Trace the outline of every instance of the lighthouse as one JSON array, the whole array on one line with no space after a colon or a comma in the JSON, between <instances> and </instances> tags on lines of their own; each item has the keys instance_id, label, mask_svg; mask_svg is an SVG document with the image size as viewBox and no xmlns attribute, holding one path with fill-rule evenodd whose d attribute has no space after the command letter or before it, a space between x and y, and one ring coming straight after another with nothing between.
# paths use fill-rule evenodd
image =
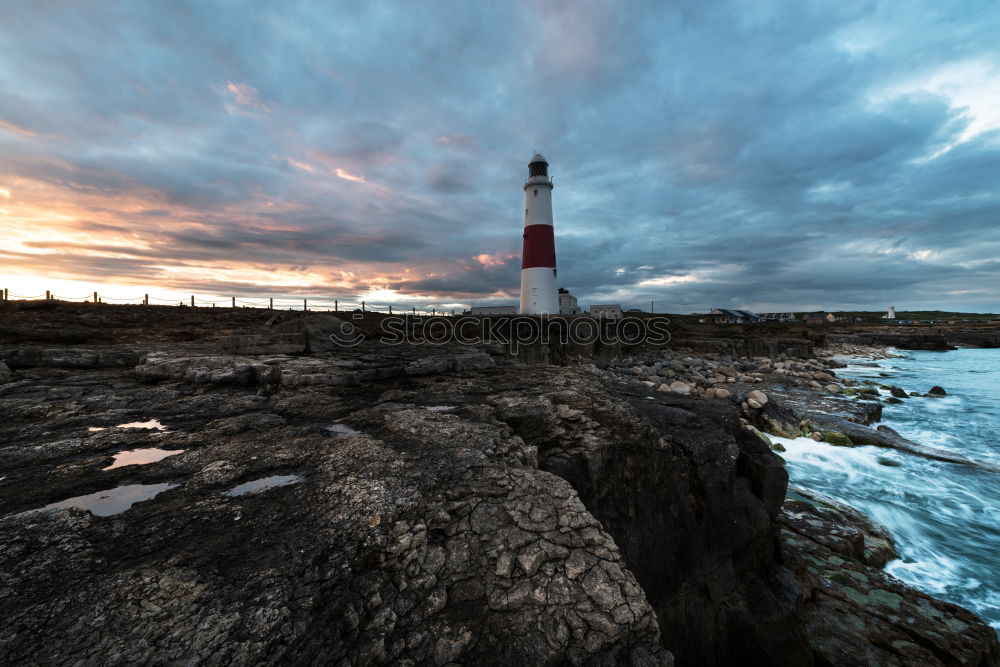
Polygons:
<instances>
[{"instance_id":1,"label":"lighthouse","mask_svg":"<svg viewBox=\"0 0 1000 667\"><path fill-rule=\"evenodd\" d=\"M542 154L536 152L529 163L529 176L524 185L525 199L520 306L520 314L559 314L559 305L557 284L552 205L551 196L553 185L548 173L548 163Z\"/></svg>"}]
</instances>

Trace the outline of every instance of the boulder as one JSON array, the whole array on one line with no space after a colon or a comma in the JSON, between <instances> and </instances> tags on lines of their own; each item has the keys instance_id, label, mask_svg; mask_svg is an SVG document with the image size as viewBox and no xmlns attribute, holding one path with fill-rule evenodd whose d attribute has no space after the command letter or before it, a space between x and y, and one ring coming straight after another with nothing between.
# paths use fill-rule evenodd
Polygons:
<instances>
[{"instance_id":1,"label":"boulder","mask_svg":"<svg viewBox=\"0 0 1000 667\"><path fill-rule=\"evenodd\" d=\"M691 391L691 386L684 382L678 381L672 382L669 388L672 393L675 393L685 395L689 394Z\"/></svg>"},{"instance_id":2,"label":"boulder","mask_svg":"<svg viewBox=\"0 0 1000 667\"><path fill-rule=\"evenodd\" d=\"M831 383L824 386L824 389L828 392L837 394L841 393L841 387L836 384Z\"/></svg>"},{"instance_id":3,"label":"boulder","mask_svg":"<svg viewBox=\"0 0 1000 667\"><path fill-rule=\"evenodd\" d=\"M759 390L754 390L748 393L748 400L753 400L762 407L763 405L767 404L768 400L768 396L763 392Z\"/></svg>"},{"instance_id":4,"label":"boulder","mask_svg":"<svg viewBox=\"0 0 1000 667\"><path fill-rule=\"evenodd\" d=\"M889 390L892 396L893 397L903 399L909 397L908 393L900 387L894 386L890 386Z\"/></svg>"},{"instance_id":5,"label":"boulder","mask_svg":"<svg viewBox=\"0 0 1000 667\"><path fill-rule=\"evenodd\" d=\"M727 389L723 388L715 388L715 398L723 399L727 399L731 396L731 392Z\"/></svg>"},{"instance_id":6,"label":"boulder","mask_svg":"<svg viewBox=\"0 0 1000 667\"><path fill-rule=\"evenodd\" d=\"M12 373L10 369L4 362L0 361L0 383L4 383L7 382L11 379Z\"/></svg>"},{"instance_id":7,"label":"boulder","mask_svg":"<svg viewBox=\"0 0 1000 667\"><path fill-rule=\"evenodd\" d=\"M77 321L81 324L88 327L99 327L105 325L106 321L99 316L93 313L87 313L78 317Z\"/></svg>"},{"instance_id":8,"label":"boulder","mask_svg":"<svg viewBox=\"0 0 1000 667\"><path fill-rule=\"evenodd\" d=\"M305 341L305 351L309 353L328 352L339 350L352 346L358 341L358 334L352 325L332 315L326 314L305 314L277 325L273 327L273 333L280 334L299 334L303 336Z\"/></svg>"},{"instance_id":9,"label":"boulder","mask_svg":"<svg viewBox=\"0 0 1000 667\"><path fill-rule=\"evenodd\" d=\"M942 387L938 386L933 386L928 392L928 396L934 397L945 396L948 394Z\"/></svg>"},{"instance_id":10,"label":"boulder","mask_svg":"<svg viewBox=\"0 0 1000 667\"><path fill-rule=\"evenodd\" d=\"M261 334L234 335L222 338L219 343L229 354L244 355L296 354L305 352L307 348L305 335L301 333L267 333Z\"/></svg>"},{"instance_id":11,"label":"boulder","mask_svg":"<svg viewBox=\"0 0 1000 667\"><path fill-rule=\"evenodd\" d=\"M842 433L837 431L824 431L822 438L823 441L832 445L840 447L854 447L854 444L849 437Z\"/></svg>"}]
</instances>

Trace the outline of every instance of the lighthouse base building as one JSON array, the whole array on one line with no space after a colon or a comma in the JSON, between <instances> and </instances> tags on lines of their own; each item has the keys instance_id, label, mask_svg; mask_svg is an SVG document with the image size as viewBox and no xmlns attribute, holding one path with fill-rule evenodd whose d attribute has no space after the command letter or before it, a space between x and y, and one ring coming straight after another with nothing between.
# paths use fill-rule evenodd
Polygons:
<instances>
[{"instance_id":1,"label":"lighthouse base building","mask_svg":"<svg viewBox=\"0 0 1000 667\"><path fill-rule=\"evenodd\" d=\"M554 186L548 174L548 162L540 153L536 153L529 163L529 176L524 185L525 204L520 303L520 314L558 314L560 310L557 282L551 193Z\"/></svg>"}]
</instances>

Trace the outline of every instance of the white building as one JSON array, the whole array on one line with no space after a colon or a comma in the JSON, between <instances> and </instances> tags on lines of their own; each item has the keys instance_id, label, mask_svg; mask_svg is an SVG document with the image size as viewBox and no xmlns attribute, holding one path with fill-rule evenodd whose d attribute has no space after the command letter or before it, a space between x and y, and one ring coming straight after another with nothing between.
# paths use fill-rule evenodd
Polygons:
<instances>
[{"instance_id":1,"label":"white building","mask_svg":"<svg viewBox=\"0 0 1000 667\"><path fill-rule=\"evenodd\" d=\"M559 288L558 292L559 306L559 314L564 315L575 315L580 314L577 298L564 288Z\"/></svg>"},{"instance_id":2,"label":"white building","mask_svg":"<svg viewBox=\"0 0 1000 667\"><path fill-rule=\"evenodd\" d=\"M590 305L590 315L597 318L618 319L622 319L623 315L621 304L609 304L605 305Z\"/></svg>"},{"instance_id":3,"label":"white building","mask_svg":"<svg viewBox=\"0 0 1000 667\"><path fill-rule=\"evenodd\" d=\"M895 309L894 306L888 306L887 314L882 317L882 319L889 319L893 320L896 319Z\"/></svg>"},{"instance_id":4,"label":"white building","mask_svg":"<svg viewBox=\"0 0 1000 667\"><path fill-rule=\"evenodd\" d=\"M553 185L548 173L548 162L540 153L536 153L529 163L529 176L524 185L525 205L520 302L520 312L524 314L555 314L559 312L559 302L557 286L553 220L551 196Z\"/></svg>"},{"instance_id":5,"label":"white building","mask_svg":"<svg viewBox=\"0 0 1000 667\"><path fill-rule=\"evenodd\" d=\"M476 315L517 315L517 308L514 306L481 306L479 307L472 307L469 314Z\"/></svg>"}]
</instances>

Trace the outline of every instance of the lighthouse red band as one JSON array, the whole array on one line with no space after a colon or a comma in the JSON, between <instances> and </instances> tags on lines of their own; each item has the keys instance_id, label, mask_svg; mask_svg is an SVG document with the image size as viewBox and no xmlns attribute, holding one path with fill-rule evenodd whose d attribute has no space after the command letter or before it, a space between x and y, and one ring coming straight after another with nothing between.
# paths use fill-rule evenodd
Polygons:
<instances>
[{"instance_id":1,"label":"lighthouse red band","mask_svg":"<svg viewBox=\"0 0 1000 667\"><path fill-rule=\"evenodd\" d=\"M555 260L554 227L550 224L536 224L524 227L524 234L522 262L522 269L541 267L552 268L556 266Z\"/></svg>"},{"instance_id":2,"label":"lighthouse red band","mask_svg":"<svg viewBox=\"0 0 1000 667\"><path fill-rule=\"evenodd\" d=\"M524 185L525 199L525 216L524 220L520 312L526 314L555 314L559 312L554 233L551 196L553 185L548 173L548 162L540 153L536 153L529 163L529 176Z\"/></svg>"}]
</instances>

